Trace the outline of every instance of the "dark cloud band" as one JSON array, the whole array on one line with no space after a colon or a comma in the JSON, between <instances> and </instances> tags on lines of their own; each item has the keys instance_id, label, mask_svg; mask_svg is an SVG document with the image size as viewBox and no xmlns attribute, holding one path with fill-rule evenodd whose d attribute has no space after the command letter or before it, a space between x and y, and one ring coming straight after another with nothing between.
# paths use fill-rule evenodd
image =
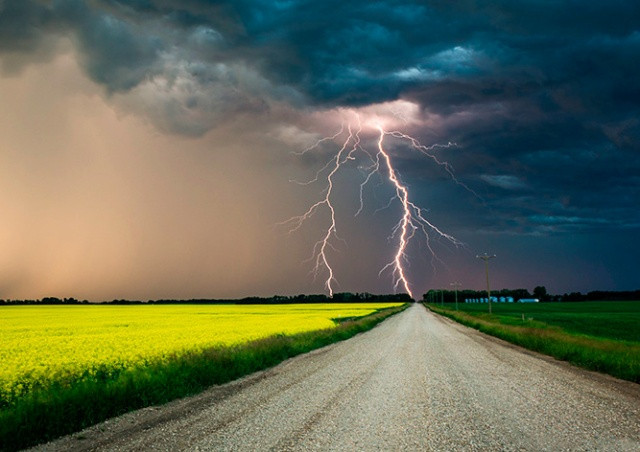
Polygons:
<instances>
[{"instance_id":1,"label":"dark cloud band","mask_svg":"<svg viewBox=\"0 0 640 452\"><path fill-rule=\"evenodd\" d=\"M0 48L5 72L17 72L25 62L50 58L55 49L50 41L62 37L72 39L86 74L110 95L129 96L129 107L151 117L164 131L199 136L223 120L246 111L268 112L270 102L282 102L309 109L362 106L401 98L418 104L424 112L440 116L440 133L466 150L454 158L463 178L476 185L488 198L508 196L509 203L494 203L493 215L507 217L514 211L532 228L603 227L603 222L575 220L602 216L607 224L640 223L635 204L640 197L640 121L640 80L637 62L640 58L640 6L638 2L617 0L576 2L514 1L307 1L101 0L90 2L75 0L6 0L0 3ZM522 191L541 195L546 201L535 207ZM14 60L7 55L25 56Z\"/></svg>"}]
</instances>

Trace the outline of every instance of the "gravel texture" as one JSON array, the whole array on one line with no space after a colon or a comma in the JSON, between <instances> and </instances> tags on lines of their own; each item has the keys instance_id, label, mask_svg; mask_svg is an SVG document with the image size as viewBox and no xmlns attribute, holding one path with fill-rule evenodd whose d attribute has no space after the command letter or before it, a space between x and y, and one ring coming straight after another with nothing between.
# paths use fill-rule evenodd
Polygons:
<instances>
[{"instance_id":1,"label":"gravel texture","mask_svg":"<svg viewBox=\"0 0 640 452\"><path fill-rule=\"evenodd\" d=\"M526 351L428 312L421 305L415 305L366 333L287 361L274 368L207 391L197 396L127 414L37 448L48 451L91 450L188 450L219 451L314 450L383 451L522 450L538 451L583 450L640 451L640 385L581 370L535 353Z\"/></svg>"}]
</instances>

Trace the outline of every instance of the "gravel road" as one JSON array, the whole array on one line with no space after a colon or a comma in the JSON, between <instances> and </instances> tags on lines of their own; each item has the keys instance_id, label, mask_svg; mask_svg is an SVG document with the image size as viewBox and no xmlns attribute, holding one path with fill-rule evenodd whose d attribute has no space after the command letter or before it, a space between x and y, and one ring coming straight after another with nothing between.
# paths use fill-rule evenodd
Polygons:
<instances>
[{"instance_id":1,"label":"gravel road","mask_svg":"<svg viewBox=\"0 0 640 452\"><path fill-rule=\"evenodd\" d=\"M356 451L385 450L449 451L456 450L595 450L640 451L640 385L577 369L549 358L520 349L428 312L421 305L415 305L364 334L287 361L274 368L210 390L200 395L128 414L37 448L46 451L93 450L238 450L335 450Z\"/></svg>"}]
</instances>

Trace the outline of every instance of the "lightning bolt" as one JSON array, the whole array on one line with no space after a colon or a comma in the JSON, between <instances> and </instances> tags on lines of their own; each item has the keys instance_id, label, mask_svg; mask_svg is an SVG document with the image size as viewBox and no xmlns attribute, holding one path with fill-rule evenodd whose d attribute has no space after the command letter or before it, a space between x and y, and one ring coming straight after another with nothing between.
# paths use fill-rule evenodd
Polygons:
<instances>
[{"instance_id":1,"label":"lightning bolt","mask_svg":"<svg viewBox=\"0 0 640 452\"><path fill-rule=\"evenodd\" d=\"M347 135L335 157L329 160L316 174L315 178L305 182L296 182L303 185L308 185L318 181L321 174L329 168L331 169L326 177L327 184L324 191L324 198L312 205L304 214L291 218L280 225L291 225L289 233L296 231L324 205L330 212L330 223L321 239L314 244L312 256L309 260L316 261L312 271L315 280L323 268L328 274L324 284L331 297L333 293L333 286L337 281L327 255L328 248L336 249L332 243L332 239L341 240L337 232L335 209L333 203L334 176L346 161L356 159L352 156L360 146L360 133L362 128L359 122L357 131L353 131L351 124L347 125ZM302 155L320 146L323 142L336 139L344 133L344 123L339 132L331 136L320 139L313 145L298 154Z\"/></svg>"},{"instance_id":2,"label":"lightning bolt","mask_svg":"<svg viewBox=\"0 0 640 452\"><path fill-rule=\"evenodd\" d=\"M436 255L430 244L429 229L457 246L462 246L462 243L450 235L443 232L424 217L423 210L410 200L408 188L400 181L389 154L384 147L384 137L388 135L409 140L415 148L434 159L439 165L444 166L454 179L456 179L446 162L441 162L429 152L433 147L429 148L422 145L414 138L395 131L389 132L385 131L382 126L378 125L379 137L377 143L378 152L376 162L372 172L380 172L380 157L382 157L388 178L395 190L395 199L400 201L402 208L402 217L393 230L392 238L399 233L398 246L393 260L386 265L380 270L379 275L391 267L394 280L394 287L396 291L401 286L413 299L413 293L406 275L404 265L408 265L407 246L418 230L424 234L428 248L434 258ZM361 193L364 185L370 180L371 172L360 187ZM447 147L454 145L450 143L446 145L437 145Z\"/></svg>"},{"instance_id":3,"label":"lightning bolt","mask_svg":"<svg viewBox=\"0 0 640 452\"><path fill-rule=\"evenodd\" d=\"M446 162L442 161L433 153L434 149L453 147L455 143L439 144L424 146L418 139L399 131L387 131L378 123L374 127L378 134L375 154L368 151L361 145L361 134L363 127L359 115L356 115L357 126L343 124L337 133L320 139L295 155L302 155L315 150L325 143L337 141L341 142L337 152L321 169L317 171L314 178L304 182L292 181L301 185L308 185L318 182L322 178L325 182L322 198L310 206L306 212L301 215L293 217L279 224L290 226L289 233L296 231L308 220L322 208L328 209L330 221L321 238L314 243L312 255L307 261L315 261L311 271L315 280L323 271L326 275L324 286L331 297L334 292L334 285L338 283L328 255L329 250L337 251L335 241L341 241L337 231L336 213L333 202L334 196L334 177L345 163L356 159L355 154L360 150L371 162L364 179L359 186L359 207L354 216L362 212L364 204L364 188L377 173L387 179L394 191L387 207L397 201L401 207L401 218L392 230L390 238L397 241L393 259L380 270L379 276L390 270L395 291L402 289L413 298L413 292L406 271L409 261L407 250L410 243L419 232L423 235L432 258L440 261L431 245L432 234L444 239L456 246L463 246L462 242L438 228L426 218L425 211L411 200L408 186L403 183L398 172L395 168L390 154L385 147L385 140L388 136L408 142L411 148L427 156L444 169L455 183L477 196L471 189L457 179L451 166Z\"/></svg>"}]
</instances>

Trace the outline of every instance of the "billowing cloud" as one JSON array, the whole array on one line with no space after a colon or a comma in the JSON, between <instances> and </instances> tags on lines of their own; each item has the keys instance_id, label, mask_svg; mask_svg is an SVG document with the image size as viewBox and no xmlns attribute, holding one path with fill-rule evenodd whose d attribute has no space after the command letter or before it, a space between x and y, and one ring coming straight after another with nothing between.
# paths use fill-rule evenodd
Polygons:
<instances>
[{"instance_id":1,"label":"billowing cloud","mask_svg":"<svg viewBox=\"0 0 640 452\"><path fill-rule=\"evenodd\" d=\"M120 115L147 121L168 139L208 140L212 136L225 136L224 145L212 146L219 152L238 152L238 137L248 125L265 136L270 146L251 146L254 155L312 173L320 156L293 163L282 156L340 128L340 122L356 115L411 132L427 144L452 142L456 145L438 151L438 157L452 164L457 178L479 196L469 193L429 161L396 148L398 169L421 201L445 224L462 234L544 236L579 233L600 235L639 227L640 169L640 76L636 62L640 57L640 5L630 0L567 2L529 1L371 1L145 0L0 0L0 66L5 80L21 77L33 68L55 65L59 58L72 58L92 85L76 87L80 91L97 95ZM296 176L283 173L283 181Z\"/></svg>"}]
</instances>

